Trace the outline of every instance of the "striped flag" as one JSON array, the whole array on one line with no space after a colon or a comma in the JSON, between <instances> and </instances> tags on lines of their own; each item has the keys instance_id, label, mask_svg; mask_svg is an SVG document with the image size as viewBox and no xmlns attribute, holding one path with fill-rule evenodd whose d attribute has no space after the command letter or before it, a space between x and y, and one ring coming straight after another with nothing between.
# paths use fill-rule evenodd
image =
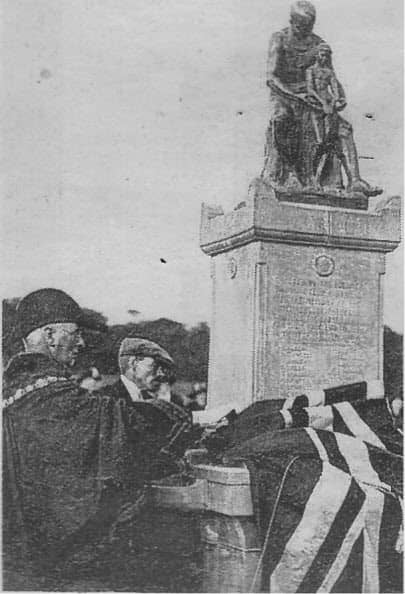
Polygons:
<instances>
[{"instance_id":1,"label":"striped flag","mask_svg":"<svg viewBox=\"0 0 405 594\"><path fill-rule=\"evenodd\" d=\"M358 391L351 385L300 397L277 402L256 403L241 413L235 422L224 459L226 463L244 460L250 471L254 509L263 543L263 549L251 591L290 592L402 592L402 437L395 428L387 402L363 383Z\"/></svg>"}]
</instances>

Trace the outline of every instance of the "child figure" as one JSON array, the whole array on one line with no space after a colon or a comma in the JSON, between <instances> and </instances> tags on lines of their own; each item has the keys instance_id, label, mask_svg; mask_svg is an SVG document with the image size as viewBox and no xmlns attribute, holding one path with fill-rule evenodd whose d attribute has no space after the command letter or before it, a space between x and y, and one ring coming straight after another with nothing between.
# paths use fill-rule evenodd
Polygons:
<instances>
[{"instance_id":1,"label":"child figure","mask_svg":"<svg viewBox=\"0 0 405 594\"><path fill-rule=\"evenodd\" d=\"M331 61L332 50L328 44L320 43L317 49L317 55L315 64L306 70L306 80L308 99L314 101L318 108L321 107L323 113L319 114L319 110L312 110L311 116L318 146L315 158L316 173L315 178L316 185L320 187L320 180L327 158L334 151L342 161L346 171L344 159L339 147L338 125L338 113L346 104L343 90L335 75Z\"/></svg>"}]
</instances>

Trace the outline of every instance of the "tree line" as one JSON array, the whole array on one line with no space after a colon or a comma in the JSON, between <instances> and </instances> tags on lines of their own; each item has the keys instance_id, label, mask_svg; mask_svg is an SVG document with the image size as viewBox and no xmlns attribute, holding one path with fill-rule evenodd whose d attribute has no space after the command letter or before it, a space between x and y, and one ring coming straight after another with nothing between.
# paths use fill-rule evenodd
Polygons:
<instances>
[{"instance_id":1,"label":"tree line","mask_svg":"<svg viewBox=\"0 0 405 594\"><path fill-rule=\"evenodd\" d=\"M103 314L91 309L84 309L85 321L92 329L84 329L84 336L87 346L78 364L81 370L94 366L103 374L118 374L117 358L119 345L123 338L131 336L142 337L157 342L170 353L176 363L178 379L186 382L207 381L208 373L209 327L204 321L188 329L184 324L165 318L111 325ZM397 396L402 398L403 380L403 336L384 326L384 381L387 396L391 399ZM5 366L10 358L22 349L23 345L15 335L14 329L16 308L19 298L3 300L3 366Z\"/></svg>"}]
</instances>

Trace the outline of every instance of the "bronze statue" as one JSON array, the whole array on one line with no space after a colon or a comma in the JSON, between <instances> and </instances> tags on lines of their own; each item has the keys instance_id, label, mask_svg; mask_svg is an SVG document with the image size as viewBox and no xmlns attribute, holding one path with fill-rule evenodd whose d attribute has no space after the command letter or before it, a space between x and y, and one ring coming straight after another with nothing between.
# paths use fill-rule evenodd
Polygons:
<instances>
[{"instance_id":1,"label":"bronze statue","mask_svg":"<svg viewBox=\"0 0 405 594\"><path fill-rule=\"evenodd\" d=\"M267 84L270 89L270 120L266 138L265 161L262 178L276 189L290 192L311 191L336 194L372 196L380 194L382 190L371 186L360 176L357 153L351 125L339 113L347 106L344 91L333 70L330 49L320 37L313 33L316 14L314 6L306 0L299 0L291 6L290 26L271 36L268 57ZM342 165L347 177L346 188L343 184Z\"/></svg>"}]
</instances>

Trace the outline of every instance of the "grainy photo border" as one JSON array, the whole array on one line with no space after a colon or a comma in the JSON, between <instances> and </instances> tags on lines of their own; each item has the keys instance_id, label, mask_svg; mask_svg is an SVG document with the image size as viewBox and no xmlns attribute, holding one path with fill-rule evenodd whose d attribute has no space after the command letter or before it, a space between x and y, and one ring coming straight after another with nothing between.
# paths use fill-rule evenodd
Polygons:
<instances>
[{"instance_id":1,"label":"grainy photo border","mask_svg":"<svg viewBox=\"0 0 405 594\"><path fill-rule=\"evenodd\" d=\"M404 174L404 14L399 0L297 0L192 0L4 0L2 8L3 140L2 210L3 302L2 346L3 364L3 587L13 591L313 591L341 588L399 591L401 510L398 458L402 446L404 265L402 229Z\"/></svg>"}]
</instances>

